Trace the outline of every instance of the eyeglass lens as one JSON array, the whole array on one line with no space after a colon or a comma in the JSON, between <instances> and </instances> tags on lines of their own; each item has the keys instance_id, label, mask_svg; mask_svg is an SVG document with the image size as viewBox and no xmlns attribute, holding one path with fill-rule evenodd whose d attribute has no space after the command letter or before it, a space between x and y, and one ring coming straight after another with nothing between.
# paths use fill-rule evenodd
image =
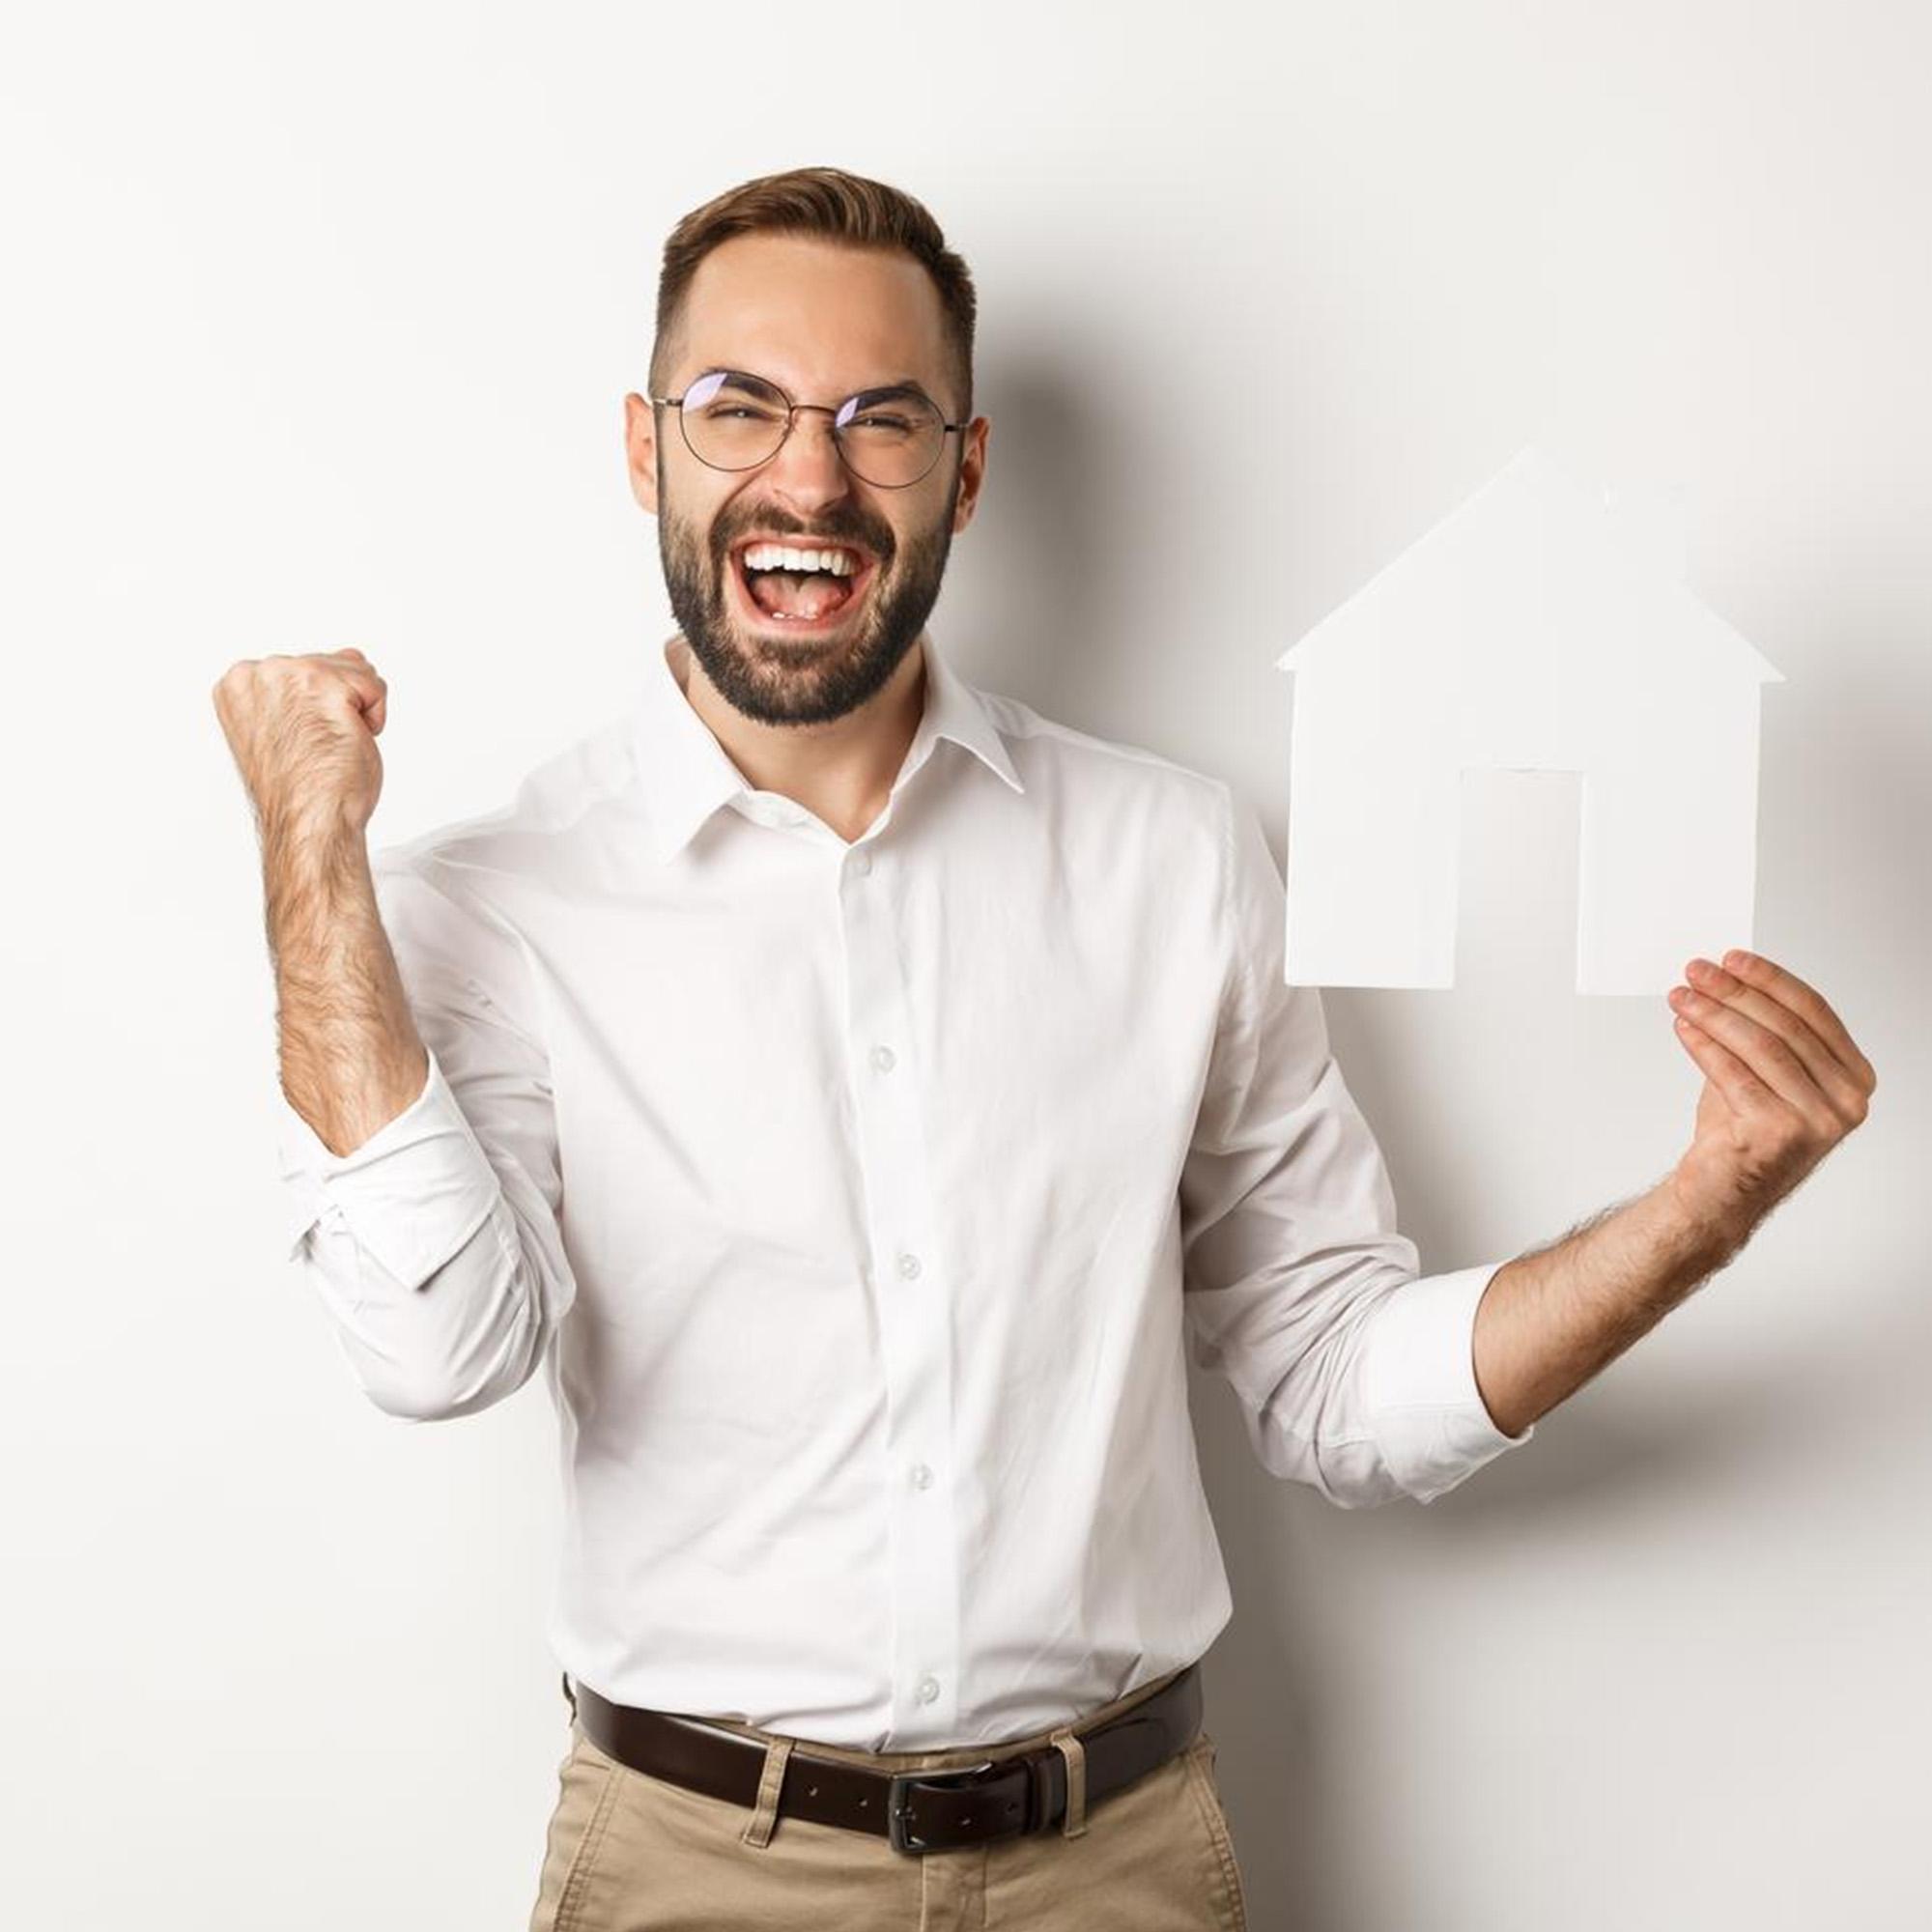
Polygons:
<instances>
[{"instance_id":1,"label":"eyeglass lens","mask_svg":"<svg viewBox=\"0 0 1932 1932\"><path fill-rule=\"evenodd\" d=\"M771 458L784 439L788 409L786 398L775 386L743 371L711 371L689 384L680 409L684 435L694 454L706 463L724 469L749 469ZM849 468L863 479L888 488L920 480L934 465L945 434L941 413L920 394L901 387L865 391L843 402L832 425Z\"/></svg>"}]
</instances>

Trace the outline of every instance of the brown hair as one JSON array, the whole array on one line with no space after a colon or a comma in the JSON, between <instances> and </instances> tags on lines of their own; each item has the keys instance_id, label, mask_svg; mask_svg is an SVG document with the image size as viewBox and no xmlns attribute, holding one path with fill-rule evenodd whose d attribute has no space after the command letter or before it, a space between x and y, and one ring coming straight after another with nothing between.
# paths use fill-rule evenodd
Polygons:
<instances>
[{"instance_id":1,"label":"brown hair","mask_svg":"<svg viewBox=\"0 0 1932 1932\"><path fill-rule=\"evenodd\" d=\"M662 392L685 297L699 261L712 249L736 235L757 232L810 235L852 246L906 250L927 270L939 291L962 421L973 417L972 369L977 298L966 261L947 246L940 226L921 202L890 185L833 167L806 167L750 180L725 191L682 216L666 242L657 298L656 339L648 376L653 393Z\"/></svg>"}]
</instances>

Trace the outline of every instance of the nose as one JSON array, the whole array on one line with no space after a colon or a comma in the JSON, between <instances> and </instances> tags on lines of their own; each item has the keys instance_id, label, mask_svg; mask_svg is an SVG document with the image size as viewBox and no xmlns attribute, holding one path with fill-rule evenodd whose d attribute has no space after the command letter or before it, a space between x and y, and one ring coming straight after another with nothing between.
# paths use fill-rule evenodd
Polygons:
<instances>
[{"instance_id":1,"label":"nose","mask_svg":"<svg viewBox=\"0 0 1932 1932\"><path fill-rule=\"evenodd\" d=\"M789 434L764 469L773 492L808 517L849 494L851 481L832 434L832 412L802 408L794 414Z\"/></svg>"}]
</instances>

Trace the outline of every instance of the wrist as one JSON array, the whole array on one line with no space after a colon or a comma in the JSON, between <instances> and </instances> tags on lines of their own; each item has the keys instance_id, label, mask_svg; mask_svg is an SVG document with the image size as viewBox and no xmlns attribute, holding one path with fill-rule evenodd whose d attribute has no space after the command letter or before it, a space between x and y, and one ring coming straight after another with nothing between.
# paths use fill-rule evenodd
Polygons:
<instances>
[{"instance_id":1,"label":"wrist","mask_svg":"<svg viewBox=\"0 0 1932 1932\"><path fill-rule=\"evenodd\" d=\"M1719 1265L1746 1243L1756 1222L1736 1198L1718 1200L1682 1159L1654 1192L1667 1239L1689 1258Z\"/></svg>"},{"instance_id":2,"label":"wrist","mask_svg":"<svg viewBox=\"0 0 1932 1932\"><path fill-rule=\"evenodd\" d=\"M265 813L261 820L261 844L265 866L272 878L281 877L315 886L366 877L370 866L365 829L338 812L289 812Z\"/></svg>"},{"instance_id":3,"label":"wrist","mask_svg":"<svg viewBox=\"0 0 1932 1932\"><path fill-rule=\"evenodd\" d=\"M354 799L338 795L326 788L279 790L266 801L256 800L256 815L264 838L322 847L366 844L368 815Z\"/></svg>"}]
</instances>

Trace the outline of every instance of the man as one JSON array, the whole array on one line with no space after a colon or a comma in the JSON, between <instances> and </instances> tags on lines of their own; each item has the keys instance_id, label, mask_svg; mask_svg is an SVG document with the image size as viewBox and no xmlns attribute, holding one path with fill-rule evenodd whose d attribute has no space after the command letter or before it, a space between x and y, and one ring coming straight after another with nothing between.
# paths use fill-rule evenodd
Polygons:
<instances>
[{"instance_id":1,"label":"man","mask_svg":"<svg viewBox=\"0 0 1932 1932\"><path fill-rule=\"evenodd\" d=\"M262 831L297 1244L371 1399L418 1420L475 1412L544 1370L562 1429L567 1538L550 1629L574 1716L531 1926L1231 1926L1244 1915L1195 1667L1230 1612L1187 1414L1183 1347L1231 1380L1263 1463L1346 1507L1437 1495L1508 1448L1735 1253L1759 1219L1864 1116L1874 1075L1828 1004L1785 970L1747 954L1692 964L1675 1024L1706 1081L1687 1152L1654 1189L1542 1252L1421 1279L1379 1154L1329 1052L1319 993L1282 983L1282 886L1254 813L1214 779L1068 728L960 679L926 628L948 558L984 486L988 421L973 414L971 277L918 202L837 169L749 182L687 215L667 244L649 394L625 398L631 487L655 518L678 630L652 658L637 710L541 767L505 810L367 855L387 685L358 650L237 664L214 693Z\"/></svg>"}]
</instances>

